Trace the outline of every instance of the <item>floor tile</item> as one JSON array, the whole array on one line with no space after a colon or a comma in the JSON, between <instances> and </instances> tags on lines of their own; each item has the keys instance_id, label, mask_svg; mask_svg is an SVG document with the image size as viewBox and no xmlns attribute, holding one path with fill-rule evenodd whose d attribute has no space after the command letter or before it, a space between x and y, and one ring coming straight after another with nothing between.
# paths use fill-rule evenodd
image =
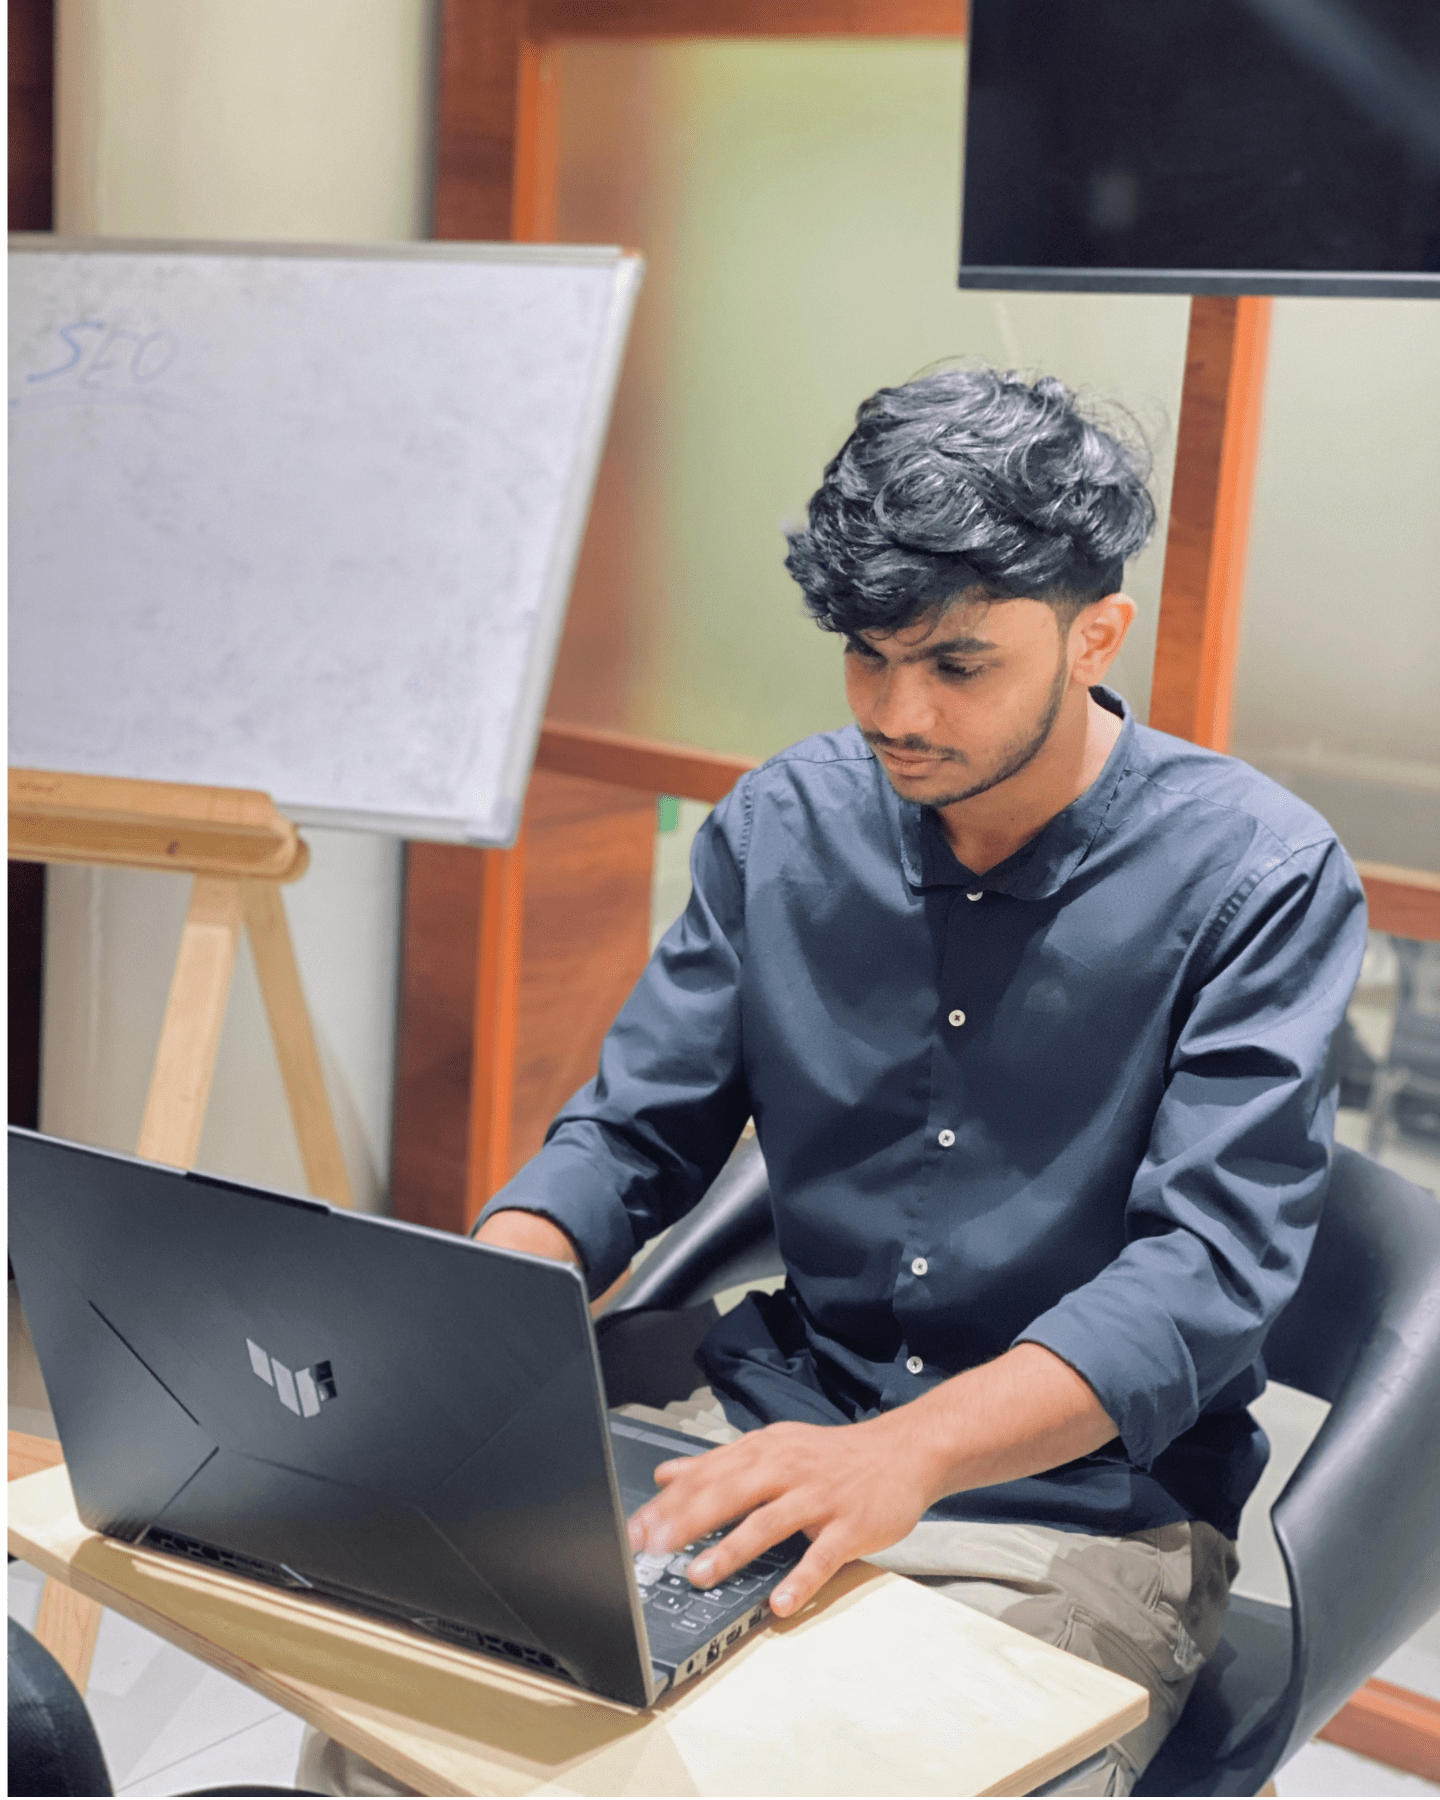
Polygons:
<instances>
[{"instance_id":1,"label":"floor tile","mask_svg":"<svg viewBox=\"0 0 1440 1800\"><path fill-rule=\"evenodd\" d=\"M8 1614L33 1633L37 1617L45 1578L39 1571L19 1560L10 1564L8 1570Z\"/></svg>"},{"instance_id":2,"label":"floor tile","mask_svg":"<svg viewBox=\"0 0 1440 1800\"><path fill-rule=\"evenodd\" d=\"M157 1772L188 1759L263 1722L283 1715L273 1702L112 1613L105 1614L87 1699L117 1789L156 1779Z\"/></svg>"},{"instance_id":3,"label":"floor tile","mask_svg":"<svg viewBox=\"0 0 1440 1800\"><path fill-rule=\"evenodd\" d=\"M1433 1642L1440 1619L1437 1618L1383 1663L1377 1672L1379 1678L1440 1702L1440 1647Z\"/></svg>"},{"instance_id":4,"label":"floor tile","mask_svg":"<svg viewBox=\"0 0 1440 1800\"><path fill-rule=\"evenodd\" d=\"M302 1720L279 1710L272 1717L258 1721L182 1759L153 1770L116 1789L120 1795L180 1794L214 1786L250 1784L293 1787L304 1728Z\"/></svg>"},{"instance_id":5,"label":"floor tile","mask_svg":"<svg viewBox=\"0 0 1440 1800\"><path fill-rule=\"evenodd\" d=\"M1326 1796L1423 1796L1440 1794L1440 1787L1327 1743L1313 1742L1304 1747L1274 1778L1279 1796L1321 1797Z\"/></svg>"}]
</instances>

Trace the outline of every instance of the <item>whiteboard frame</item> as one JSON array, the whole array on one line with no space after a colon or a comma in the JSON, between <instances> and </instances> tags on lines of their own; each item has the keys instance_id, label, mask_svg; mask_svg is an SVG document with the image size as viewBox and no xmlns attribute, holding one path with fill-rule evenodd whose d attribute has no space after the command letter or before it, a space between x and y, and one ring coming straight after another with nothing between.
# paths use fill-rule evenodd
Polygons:
<instances>
[{"instance_id":1,"label":"whiteboard frame","mask_svg":"<svg viewBox=\"0 0 1440 1800\"><path fill-rule=\"evenodd\" d=\"M510 848L517 838L548 697L635 306L645 266L640 253L617 246L577 246L423 240L368 243L329 243L151 239L15 232L7 238L10 253L146 255L368 261L425 261L613 267L615 274L581 432L580 450L570 473L538 603L535 628L500 777L498 832L483 831L477 821L290 805L280 808L298 824L365 831L419 840Z\"/></svg>"}]
</instances>

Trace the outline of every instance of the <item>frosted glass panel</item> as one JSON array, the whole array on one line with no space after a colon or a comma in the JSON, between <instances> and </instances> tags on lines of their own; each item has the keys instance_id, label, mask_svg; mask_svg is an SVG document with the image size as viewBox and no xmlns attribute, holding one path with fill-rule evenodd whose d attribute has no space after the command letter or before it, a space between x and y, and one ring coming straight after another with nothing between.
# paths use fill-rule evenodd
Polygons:
<instances>
[{"instance_id":1,"label":"frosted glass panel","mask_svg":"<svg viewBox=\"0 0 1440 1800\"><path fill-rule=\"evenodd\" d=\"M1422 301L1305 299L1275 301L1232 740L1234 749L1325 812L1355 857L1440 870L1440 566L1435 528L1440 512L1440 308Z\"/></svg>"},{"instance_id":2,"label":"frosted glass panel","mask_svg":"<svg viewBox=\"0 0 1440 1800\"><path fill-rule=\"evenodd\" d=\"M952 41L772 40L566 47L558 59L563 100L559 234L565 241L619 242L641 249L650 262L550 710L553 715L755 756L846 720L838 640L812 626L783 564L782 520L797 520L865 395L942 359L969 355L1062 378L1127 406L1156 445L1162 537L1184 358L1187 301L1173 297L961 294L955 284L964 48ZM1132 572L1142 615L1114 678L1142 715L1146 714L1162 558L1158 539Z\"/></svg>"}]
</instances>

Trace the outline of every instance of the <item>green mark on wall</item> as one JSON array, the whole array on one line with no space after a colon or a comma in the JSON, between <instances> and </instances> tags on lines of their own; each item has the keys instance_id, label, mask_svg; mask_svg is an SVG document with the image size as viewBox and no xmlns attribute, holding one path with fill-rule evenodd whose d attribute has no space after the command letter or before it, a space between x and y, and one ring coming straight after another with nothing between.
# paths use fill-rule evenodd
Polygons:
<instances>
[{"instance_id":1,"label":"green mark on wall","mask_svg":"<svg viewBox=\"0 0 1440 1800\"><path fill-rule=\"evenodd\" d=\"M658 798L658 832L669 833L678 829L680 813L680 801L676 796L661 794Z\"/></svg>"}]
</instances>

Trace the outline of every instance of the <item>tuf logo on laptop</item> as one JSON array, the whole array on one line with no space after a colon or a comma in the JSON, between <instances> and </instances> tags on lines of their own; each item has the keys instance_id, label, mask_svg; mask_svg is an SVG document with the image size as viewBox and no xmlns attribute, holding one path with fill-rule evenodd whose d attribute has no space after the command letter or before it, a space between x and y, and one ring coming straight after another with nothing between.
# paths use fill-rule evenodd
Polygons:
<instances>
[{"instance_id":1,"label":"tuf logo on laptop","mask_svg":"<svg viewBox=\"0 0 1440 1800\"><path fill-rule=\"evenodd\" d=\"M255 1374L274 1389L283 1405L294 1413L308 1418L318 1414L322 1401L333 1400L336 1396L336 1387L330 1361L322 1361L308 1368L293 1372L268 1354L252 1340L247 1338L246 1342L252 1368Z\"/></svg>"}]
</instances>

